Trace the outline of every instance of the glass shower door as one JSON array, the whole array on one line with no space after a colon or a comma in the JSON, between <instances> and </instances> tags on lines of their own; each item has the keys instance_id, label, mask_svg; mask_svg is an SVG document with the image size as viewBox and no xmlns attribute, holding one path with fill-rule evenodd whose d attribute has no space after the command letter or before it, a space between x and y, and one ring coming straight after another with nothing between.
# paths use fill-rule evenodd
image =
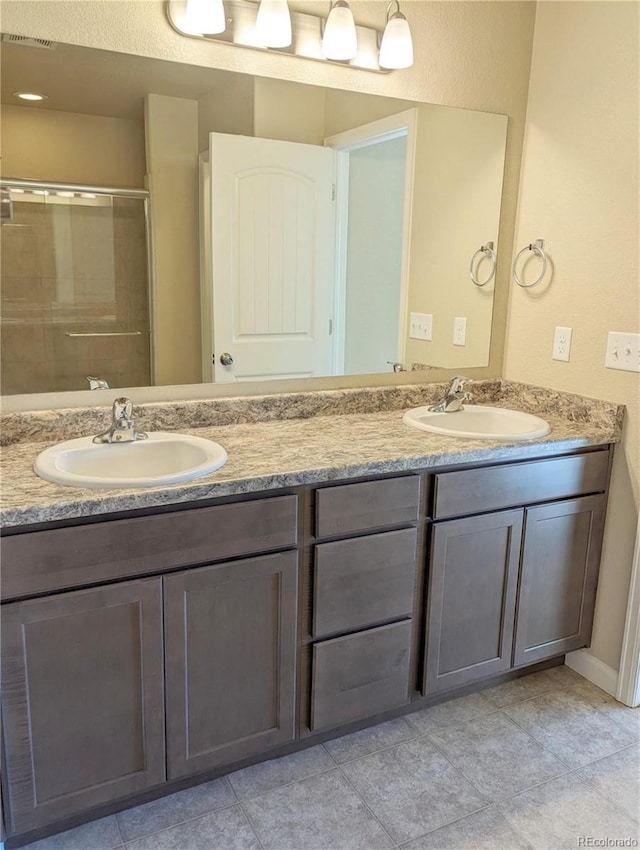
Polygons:
<instances>
[{"instance_id":1,"label":"glass shower door","mask_svg":"<svg viewBox=\"0 0 640 850\"><path fill-rule=\"evenodd\" d=\"M2 255L0 305L2 328L2 394L10 394L89 389L88 376L98 377L113 387L151 385L149 282L146 215L147 192L112 192L90 188L5 182L3 188L1 239Z\"/></svg>"}]
</instances>

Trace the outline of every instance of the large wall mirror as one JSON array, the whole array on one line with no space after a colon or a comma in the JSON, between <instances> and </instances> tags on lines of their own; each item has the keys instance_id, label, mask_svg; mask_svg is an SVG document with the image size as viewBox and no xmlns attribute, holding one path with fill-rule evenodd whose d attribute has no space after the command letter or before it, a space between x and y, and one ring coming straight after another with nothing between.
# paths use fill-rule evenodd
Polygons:
<instances>
[{"instance_id":1,"label":"large wall mirror","mask_svg":"<svg viewBox=\"0 0 640 850\"><path fill-rule=\"evenodd\" d=\"M394 369L469 368L488 364L507 123L504 116L318 87L62 44L51 45L4 37L2 47L2 391L5 395L89 389L88 377L119 387L391 373ZM15 92L42 93L46 100L22 101Z\"/></svg>"}]
</instances>

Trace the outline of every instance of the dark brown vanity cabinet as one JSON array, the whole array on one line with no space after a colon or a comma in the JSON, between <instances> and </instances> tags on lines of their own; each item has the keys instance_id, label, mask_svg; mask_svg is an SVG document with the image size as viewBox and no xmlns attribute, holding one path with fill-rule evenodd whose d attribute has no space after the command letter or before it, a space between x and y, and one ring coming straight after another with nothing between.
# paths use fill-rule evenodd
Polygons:
<instances>
[{"instance_id":1,"label":"dark brown vanity cabinet","mask_svg":"<svg viewBox=\"0 0 640 850\"><path fill-rule=\"evenodd\" d=\"M167 767L169 779L202 772L262 752L294 739L294 679L296 648L297 553L289 551L281 553L175 573L164 578L167 710Z\"/></svg>"},{"instance_id":2,"label":"dark brown vanity cabinet","mask_svg":"<svg viewBox=\"0 0 640 850\"><path fill-rule=\"evenodd\" d=\"M592 624L610 460L608 447L570 455L450 470L408 472L388 477L220 501L202 506L10 534L2 538L2 636L3 808L10 840L42 827L66 828L70 817L122 806L125 801L182 787L186 777L206 777L307 744L310 737L428 704L427 698L588 645Z\"/></svg>"},{"instance_id":3,"label":"dark brown vanity cabinet","mask_svg":"<svg viewBox=\"0 0 640 850\"><path fill-rule=\"evenodd\" d=\"M12 836L106 804L125 799L177 778L216 768L269 750L294 738L298 539L297 496L292 494L154 515L6 536L2 544L2 694L5 822ZM98 583L95 587L60 591L60 584ZM156 575L122 581L127 572ZM19 601L21 597L45 592L51 595Z\"/></svg>"},{"instance_id":4,"label":"dark brown vanity cabinet","mask_svg":"<svg viewBox=\"0 0 640 850\"><path fill-rule=\"evenodd\" d=\"M5 821L10 832L23 832L113 800L138 793L165 780L162 620L161 578L151 578L10 604L2 609L2 698L5 786Z\"/></svg>"},{"instance_id":5,"label":"dark brown vanity cabinet","mask_svg":"<svg viewBox=\"0 0 640 850\"><path fill-rule=\"evenodd\" d=\"M543 660L589 645L602 541L609 457L607 450L562 458L436 474L434 493L434 519L427 598L427 630L423 692L428 694L475 682L491 674ZM496 509L548 500L512 511ZM478 515L449 519L443 518L465 513Z\"/></svg>"}]
</instances>

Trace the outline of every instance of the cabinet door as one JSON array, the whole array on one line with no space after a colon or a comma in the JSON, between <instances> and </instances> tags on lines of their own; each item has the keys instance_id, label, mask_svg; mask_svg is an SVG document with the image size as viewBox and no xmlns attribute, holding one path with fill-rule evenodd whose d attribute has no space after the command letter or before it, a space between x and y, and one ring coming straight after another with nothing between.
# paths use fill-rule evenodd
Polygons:
<instances>
[{"instance_id":1,"label":"cabinet door","mask_svg":"<svg viewBox=\"0 0 640 850\"><path fill-rule=\"evenodd\" d=\"M156 578L5 605L2 610L2 701L9 831L21 832L162 783L165 779L161 580Z\"/></svg>"},{"instance_id":2,"label":"cabinet door","mask_svg":"<svg viewBox=\"0 0 640 850\"><path fill-rule=\"evenodd\" d=\"M440 523L434 528L427 605L428 614L424 693L428 694L460 686L510 668L511 660L519 555L522 531L522 510L517 510Z\"/></svg>"},{"instance_id":3,"label":"cabinet door","mask_svg":"<svg viewBox=\"0 0 640 850\"><path fill-rule=\"evenodd\" d=\"M592 496L528 509L525 513L525 530L514 656L514 666L528 664L586 646L590 641L603 532L605 505L605 496Z\"/></svg>"},{"instance_id":4,"label":"cabinet door","mask_svg":"<svg viewBox=\"0 0 640 850\"><path fill-rule=\"evenodd\" d=\"M297 595L297 556L294 551L191 570L165 577L165 606L167 681L167 744L169 777L173 778L204 771L269 749L294 737L294 689Z\"/></svg>"}]
</instances>

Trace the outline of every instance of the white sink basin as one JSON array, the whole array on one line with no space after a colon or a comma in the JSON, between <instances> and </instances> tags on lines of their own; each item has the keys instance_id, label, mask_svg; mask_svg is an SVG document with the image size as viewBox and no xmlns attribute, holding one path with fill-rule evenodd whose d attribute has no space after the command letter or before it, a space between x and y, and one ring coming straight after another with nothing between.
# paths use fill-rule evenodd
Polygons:
<instances>
[{"instance_id":1,"label":"white sink basin","mask_svg":"<svg viewBox=\"0 0 640 850\"><path fill-rule=\"evenodd\" d=\"M139 488L179 484L207 475L223 466L228 458L224 448L215 442L195 436L174 433L150 432L147 439L131 442L103 444L94 444L91 436L70 440L47 449L38 456L34 465L35 474L46 480L63 485L95 489L132 487Z\"/></svg>"},{"instance_id":2,"label":"white sink basin","mask_svg":"<svg viewBox=\"0 0 640 850\"><path fill-rule=\"evenodd\" d=\"M464 405L461 411L449 413L431 411L428 406L415 408L404 413L403 421L408 425L434 433L462 438L477 439L506 440L511 441L535 439L546 435L552 430L546 421L536 416L516 410L479 405Z\"/></svg>"}]
</instances>

